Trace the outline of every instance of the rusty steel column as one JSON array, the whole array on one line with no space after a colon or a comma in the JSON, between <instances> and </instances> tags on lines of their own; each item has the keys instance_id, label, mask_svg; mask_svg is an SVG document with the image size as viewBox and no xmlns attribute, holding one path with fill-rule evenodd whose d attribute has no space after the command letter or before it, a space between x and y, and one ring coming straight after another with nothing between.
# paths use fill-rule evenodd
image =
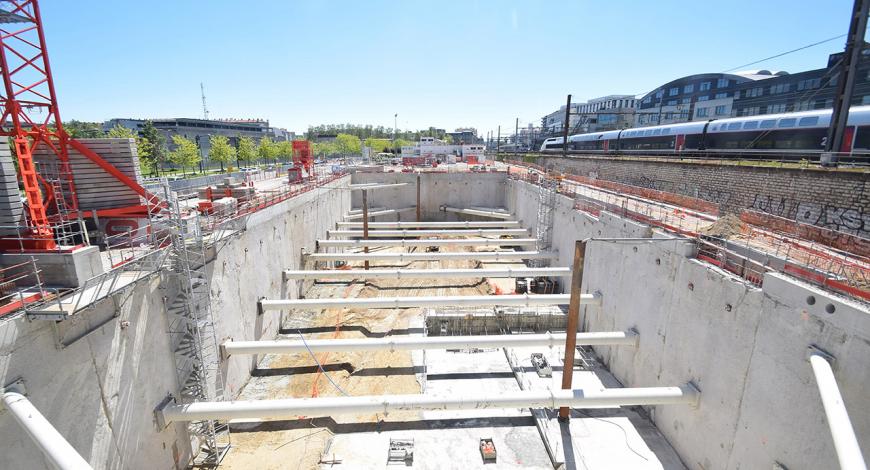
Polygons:
<instances>
[{"instance_id":1,"label":"rusty steel column","mask_svg":"<svg viewBox=\"0 0 870 470\"><path fill-rule=\"evenodd\" d=\"M573 367L576 350L576 336L578 329L581 291L586 245L586 240L576 240L575 247L567 323L565 348L562 375L562 390L572 390ZM559 420L567 420L570 416L570 407L560 407L559 412Z\"/></svg>"},{"instance_id":2,"label":"rusty steel column","mask_svg":"<svg viewBox=\"0 0 870 470\"><path fill-rule=\"evenodd\" d=\"M368 211L367 190L363 188L362 193L362 201L363 223L363 239L366 240L368 239ZM369 262L367 258L364 262L364 269L367 270L369 269ZM364 249L364 253L369 253L369 247L365 245Z\"/></svg>"},{"instance_id":3,"label":"rusty steel column","mask_svg":"<svg viewBox=\"0 0 870 470\"><path fill-rule=\"evenodd\" d=\"M418 173L416 177L416 221L419 222L421 221L421 175Z\"/></svg>"}]
</instances>

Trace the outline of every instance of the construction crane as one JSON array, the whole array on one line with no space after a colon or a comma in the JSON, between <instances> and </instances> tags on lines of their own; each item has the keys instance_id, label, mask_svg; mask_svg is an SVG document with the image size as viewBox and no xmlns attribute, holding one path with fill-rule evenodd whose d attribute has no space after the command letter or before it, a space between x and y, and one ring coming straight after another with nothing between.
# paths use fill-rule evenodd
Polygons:
<instances>
[{"instance_id":1,"label":"construction crane","mask_svg":"<svg viewBox=\"0 0 870 470\"><path fill-rule=\"evenodd\" d=\"M56 250L52 226L63 221L57 219L92 216L91 211L79 213L73 170L70 165L70 148L75 150L145 199L145 205L95 211L98 216L114 216L146 214L157 200L134 180L103 159L84 144L70 137L63 127L45 42L44 29L37 0L0 1L0 73L4 82L0 97L3 113L0 119L0 135L12 138L19 168L19 174L27 200L26 223L30 235L23 244L25 248L35 250ZM34 165L33 152L40 146L46 147L58 160L57 175L42 175ZM5 246L0 239L0 247Z\"/></svg>"}]
</instances>

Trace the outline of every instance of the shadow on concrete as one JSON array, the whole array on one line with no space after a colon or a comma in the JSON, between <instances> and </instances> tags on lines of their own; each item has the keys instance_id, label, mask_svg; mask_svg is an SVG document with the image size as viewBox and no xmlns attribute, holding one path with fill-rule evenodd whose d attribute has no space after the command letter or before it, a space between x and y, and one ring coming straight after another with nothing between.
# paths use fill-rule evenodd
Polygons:
<instances>
[{"instance_id":1,"label":"shadow on concrete","mask_svg":"<svg viewBox=\"0 0 870 470\"><path fill-rule=\"evenodd\" d=\"M320 428L327 428L334 434L342 434L366 432L378 432L420 430L476 428L535 426L532 416L507 416L503 417L467 418L424 420L402 421L383 421L363 423L338 423L332 417L306 419L273 421L257 423L230 423L231 432L236 433L275 431Z\"/></svg>"}]
</instances>

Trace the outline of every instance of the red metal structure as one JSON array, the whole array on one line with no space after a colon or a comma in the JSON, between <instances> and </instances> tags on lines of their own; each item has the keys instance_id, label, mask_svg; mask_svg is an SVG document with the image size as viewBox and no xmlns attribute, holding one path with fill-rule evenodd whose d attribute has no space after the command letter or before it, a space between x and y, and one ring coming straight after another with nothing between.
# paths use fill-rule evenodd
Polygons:
<instances>
[{"instance_id":1,"label":"red metal structure","mask_svg":"<svg viewBox=\"0 0 870 470\"><path fill-rule=\"evenodd\" d=\"M304 140L296 140L292 142L292 159L295 166L298 167L304 168L306 172L310 176L312 176L313 161L310 141Z\"/></svg>"},{"instance_id":2,"label":"red metal structure","mask_svg":"<svg viewBox=\"0 0 870 470\"><path fill-rule=\"evenodd\" d=\"M44 30L37 0L0 1L0 73L4 82L0 97L3 115L0 119L0 135L13 138L19 169L19 173L27 199L27 223L30 233L26 248L37 250L50 250L56 248L52 227L53 223L62 222L63 217L90 216L90 212L79 214L74 180L68 152L71 147L142 196L149 202L144 205L105 211L97 211L97 215L109 216L146 214L149 206L156 203L156 199L145 191L140 185L81 143L69 137L62 124L45 42ZM46 146L58 159L58 174L50 181L38 172L33 162L33 152L40 145Z\"/></svg>"}]
</instances>

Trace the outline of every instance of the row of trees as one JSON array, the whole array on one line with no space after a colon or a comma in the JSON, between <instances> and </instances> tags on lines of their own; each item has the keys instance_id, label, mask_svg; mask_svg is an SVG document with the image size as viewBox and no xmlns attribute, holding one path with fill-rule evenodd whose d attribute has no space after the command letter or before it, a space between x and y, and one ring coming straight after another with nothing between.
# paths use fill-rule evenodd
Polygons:
<instances>
[{"instance_id":1,"label":"row of trees","mask_svg":"<svg viewBox=\"0 0 870 470\"><path fill-rule=\"evenodd\" d=\"M321 125L309 127L306 136L309 140L315 141L318 136L327 135L340 135L345 134L357 137L362 140L375 139L399 139L413 142L418 141L420 137L433 137L444 140L450 137L445 133L444 129L439 129L432 127L422 130L413 131L396 129L394 135L394 129L381 126L346 124L321 124Z\"/></svg>"},{"instance_id":2,"label":"row of trees","mask_svg":"<svg viewBox=\"0 0 870 470\"><path fill-rule=\"evenodd\" d=\"M173 150L168 150L166 139L153 125L152 121L146 121L139 136L128 128L117 125L105 133L94 123L86 123L79 121L72 121L63 125L72 138L96 138L103 137L136 139L140 162L145 172L158 176L167 163L181 168L183 173L198 166L202 159L202 153L197 141L178 135L172 135ZM232 145L228 137L220 135L211 135L209 139L209 150L208 154L210 161L220 163L222 172L234 163L241 164L254 162L260 160L264 162L290 161L292 157L292 142L286 141L274 142L267 136L262 137L259 142L249 137L238 137L237 146Z\"/></svg>"}]
</instances>

